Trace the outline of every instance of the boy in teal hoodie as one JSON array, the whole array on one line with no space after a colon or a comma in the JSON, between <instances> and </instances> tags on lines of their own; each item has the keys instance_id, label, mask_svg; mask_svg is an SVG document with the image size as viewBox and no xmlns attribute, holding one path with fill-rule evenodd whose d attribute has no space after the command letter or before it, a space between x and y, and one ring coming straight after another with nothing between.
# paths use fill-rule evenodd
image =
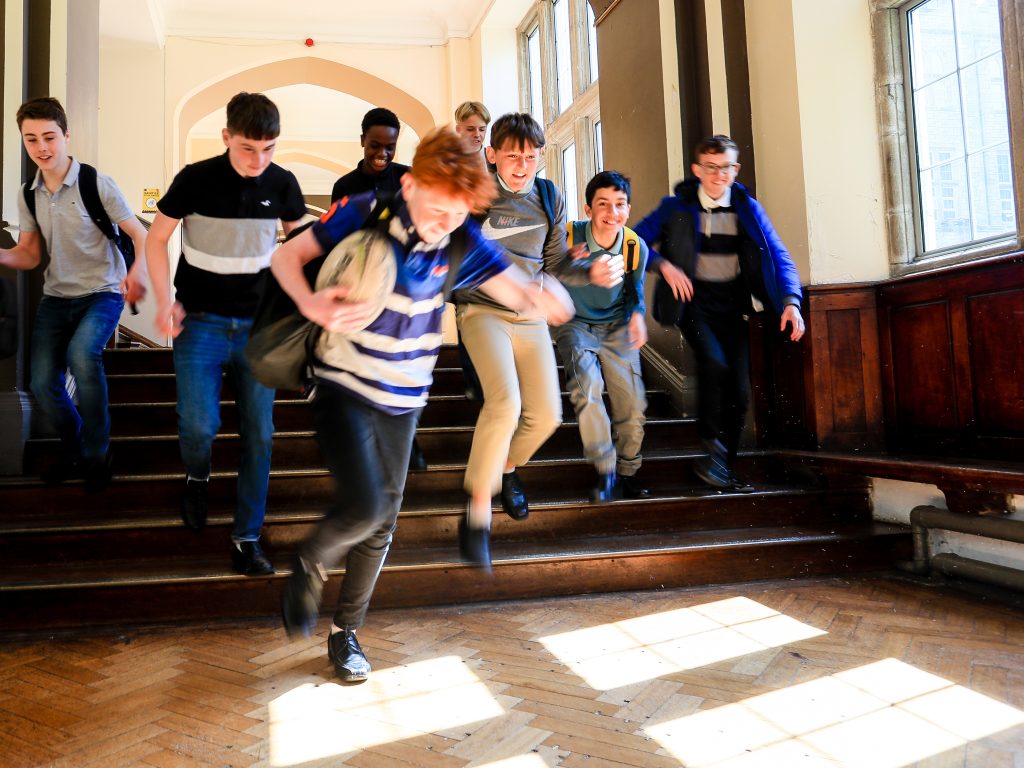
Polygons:
<instances>
[{"instance_id":1,"label":"boy in teal hoodie","mask_svg":"<svg viewBox=\"0 0 1024 768\"><path fill-rule=\"evenodd\" d=\"M648 254L646 243L625 227L630 211L631 182L617 171L601 171L588 184L585 192L587 220L568 224L569 245L583 254L578 257L590 262L606 257L624 261L624 279L611 287L565 285L577 309L573 320L551 330L565 368L569 395L577 416L586 458L593 463L598 474L598 484L591 490L591 500L602 503L620 497L641 498L650 494L634 477L640 467L646 404L645 388L641 376L639 350L647 341L644 299L644 271ZM606 409L602 394L607 385L611 414Z\"/></svg>"}]
</instances>

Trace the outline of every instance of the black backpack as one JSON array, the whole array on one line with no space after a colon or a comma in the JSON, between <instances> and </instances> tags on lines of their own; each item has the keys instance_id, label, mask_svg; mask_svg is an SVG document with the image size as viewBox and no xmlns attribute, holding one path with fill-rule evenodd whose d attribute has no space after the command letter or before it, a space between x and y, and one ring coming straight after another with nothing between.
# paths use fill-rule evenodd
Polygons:
<instances>
[{"instance_id":1,"label":"black backpack","mask_svg":"<svg viewBox=\"0 0 1024 768\"><path fill-rule=\"evenodd\" d=\"M93 166L80 162L79 181L79 189L83 203L89 216L104 235L113 242L124 259L126 270L130 270L135 260L135 251L133 239L118 228L111 220L105 210L99 197L97 183L97 171ZM36 221L35 195L30 182L26 182L23 187L23 195L29 211Z\"/></svg>"}]
</instances>

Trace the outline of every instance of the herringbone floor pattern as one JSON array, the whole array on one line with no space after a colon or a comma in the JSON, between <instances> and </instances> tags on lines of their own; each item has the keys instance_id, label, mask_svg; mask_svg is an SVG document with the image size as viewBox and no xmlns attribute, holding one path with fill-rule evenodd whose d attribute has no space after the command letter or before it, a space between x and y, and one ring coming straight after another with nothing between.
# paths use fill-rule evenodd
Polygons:
<instances>
[{"instance_id":1,"label":"herringbone floor pattern","mask_svg":"<svg viewBox=\"0 0 1024 768\"><path fill-rule=\"evenodd\" d=\"M291 643L276 624L191 627L8 643L0 651L0 765L7 766L402 766L533 768L546 765L730 768L826 766L1019 768L1024 765L1024 614L948 591L887 580L818 580L607 595L437 609L374 611L358 636L376 670L367 683L351 686L338 685L325 654L324 635Z\"/></svg>"}]
</instances>

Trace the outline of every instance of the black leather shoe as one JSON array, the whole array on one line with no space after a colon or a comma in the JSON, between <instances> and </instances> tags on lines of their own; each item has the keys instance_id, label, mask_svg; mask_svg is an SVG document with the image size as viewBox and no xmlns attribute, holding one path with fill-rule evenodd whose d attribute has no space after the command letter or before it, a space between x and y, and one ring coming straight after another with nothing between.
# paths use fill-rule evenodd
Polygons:
<instances>
[{"instance_id":1,"label":"black leather shoe","mask_svg":"<svg viewBox=\"0 0 1024 768\"><path fill-rule=\"evenodd\" d=\"M184 493L181 502L181 517L186 527L195 531L200 531L205 527L207 520L207 499L208 481L199 481L188 478L186 482Z\"/></svg>"},{"instance_id":2,"label":"black leather shoe","mask_svg":"<svg viewBox=\"0 0 1024 768\"><path fill-rule=\"evenodd\" d=\"M623 498L632 499L640 499L649 498L651 494L650 490L638 481L635 476L619 476L619 492Z\"/></svg>"},{"instance_id":3,"label":"black leather shoe","mask_svg":"<svg viewBox=\"0 0 1024 768\"><path fill-rule=\"evenodd\" d=\"M477 528L470 526L465 517L459 522L459 533L460 553L463 559L490 572L492 568L490 549L490 528Z\"/></svg>"},{"instance_id":4,"label":"black leather shoe","mask_svg":"<svg viewBox=\"0 0 1024 768\"><path fill-rule=\"evenodd\" d=\"M44 483L51 486L60 484L68 480L82 476L82 466L77 456L69 455L63 455L56 463L52 464L41 473L41 478Z\"/></svg>"},{"instance_id":5,"label":"black leather shoe","mask_svg":"<svg viewBox=\"0 0 1024 768\"><path fill-rule=\"evenodd\" d=\"M85 490L89 492L100 492L107 488L112 477L111 460L111 455L109 451L101 458L83 459L83 473Z\"/></svg>"},{"instance_id":6,"label":"black leather shoe","mask_svg":"<svg viewBox=\"0 0 1024 768\"><path fill-rule=\"evenodd\" d=\"M411 471L427 471L428 465L422 450L419 445L417 440L414 438L411 449L408 469Z\"/></svg>"},{"instance_id":7,"label":"black leather shoe","mask_svg":"<svg viewBox=\"0 0 1024 768\"><path fill-rule=\"evenodd\" d=\"M371 670L371 667L357 640L354 632L347 631L331 633L328 638L328 655L334 666L337 675L343 682L361 682L366 680Z\"/></svg>"},{"instance_id":8,"label":"black leather shoe","mask_svg":"<svg viewBox=\"0 0 1024 768\"><path fill-rule=\"evenodd\" d=\"M599 479L597 485L590 490L590 500L594 503L607 503L617 498L617 477L615 471L608 473L599 473Z\"/></svg>"},{"instance_id":9,"label":"black leather shoe","mask_svg":"<svg viewBox=\"0 0 1024 768\"><path fill-rule=\"evenodd\" d=\"M268 575L274 573L274 567L267 558L258 541L236 542L232 550L232 563L236 572L248 576Z\"/></svg>"},{"instance_id":10,"label":"black leather shoe","mask_svg":"<svg viewBox=\"0 0 1024 768\"><path fill-rule=\"evenodd\" d=\"M501 501L503 509L513 520L523 520L527 518L529 513L528 502L517 473L514 471L502 474Z\"/></svg>"},{"instance_id":11,"label":"black leather shoe","mask_svg":"<svg viewBox=\"0 0 1024 768\"><path fill-rule=\"evenodd\" d=\"M752 493L756 490L752 484L736 475L735 473L730 471L730 481L729 490L738 493Z\"/></svg>"},{"instance_id":12,"label":"black leather shoe","mask_svg":"<svg viewBox=\"0 0 1024 768\"><path fill-rule=\"evenodd\" d=\"M319 609L323 586L326 580L326 574L319 566L309 564L297 555L293 562L293 571L287 580L282 594L281 609L284 628L290 637L304 636L309 637L315 629L319 614Z\"/></svg>"}]
</instances>

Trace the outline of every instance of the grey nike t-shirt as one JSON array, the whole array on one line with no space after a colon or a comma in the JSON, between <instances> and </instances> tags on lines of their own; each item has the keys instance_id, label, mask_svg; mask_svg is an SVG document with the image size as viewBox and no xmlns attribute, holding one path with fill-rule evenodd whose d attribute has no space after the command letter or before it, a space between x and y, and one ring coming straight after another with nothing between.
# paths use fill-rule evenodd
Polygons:
<instances>
[{"instance_id":1,"label":"grey nike t-shirt","mask_svg":"<svg viewBox=\"0 0 1024 768\"><path fill-rule=\"evenodd\" d=\"M499 195L481 223L481 231L486 238L500 244L512 263L528 275L530 279L536 280L546 264L549 272L559 273L566 253L565 207L560 193L555 196L556 226L551 226L535 183L519 193L512 192L498 181ZM453 295L456 303L477 303L501 309L508 309L481 291L475 289L458 291Z\"/></svg>"}]
</instances>

